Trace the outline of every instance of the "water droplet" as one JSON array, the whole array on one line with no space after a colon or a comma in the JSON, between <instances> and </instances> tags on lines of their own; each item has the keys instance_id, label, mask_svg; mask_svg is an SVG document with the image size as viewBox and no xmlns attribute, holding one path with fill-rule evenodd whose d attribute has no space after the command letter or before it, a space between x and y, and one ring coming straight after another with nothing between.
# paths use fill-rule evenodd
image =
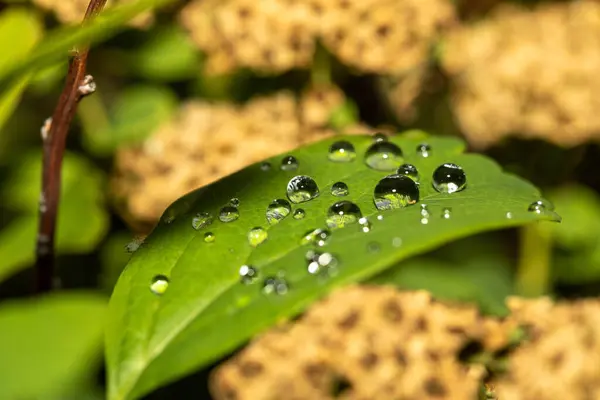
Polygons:
<instances>
[{"instance_id":1,"label":"water droplet","mask_svg":"<svg viewBox=\"0 0 600 400\"><path fill-rule=\"evenodd\" d=\"M237 220L239 217L239 212L237 208L232 206L227 205L229 206L225 206L220 210L219 217L220 221L225 222L231 222Z\"/></svg>"},{"instance_id":2,"label":"water droplet","mask_svg":"<svg viewBox=\"0 0 600 400\"><path fill-rule=\"evenodd\" d=\"M175 211L173 209L170 209L166 210L162 218L163 223L168 224L170 224L175 221L176 217Z\"/></svg>"},{"instance_id":3,"label":"water droplet","mask_svg":"<svg viewBox=\"0 0 600 400\"><path fill-rule=\"evenodd\" d=\"M338 197L347 196L349 193L349 189L347 185L343 182L337 182L332 185L331 190L331 194Z\"/></svg>"},{"instance_id":4,"label":"water droplet","mask_svg":"<svg viewBox=\"0 0 600 400\"><path fill-rule=\"evenodd\" d=\"M442 218L445 219L449 219L451 218L452 210L450 207L445 207L447 208L443 208L442 213Z\"/></svg>"},{"instance_id":5,"label":"water droplet","mask_svg":"<svg viewBox=\"0 0 600 400\"><path fill-rule=\"evenodd\" d=\"M250 284L256 281L257 278L259 274L257 269L253 266L249 265L242 265L239 270L239 275L242 283L245 284Z\"/></svg>"},{"instance_id":6,"label":"water droplet","mask_svg":"<svg viewBox=\"0 0 600 400\"><path fill-rule=\"evenodd\" d=\"M266 294L270 294L285 295L289 290L289 286L286 280L282 278L278 277L269 277L264 280L263 285L263 292Z\"/></svg>"},{"instance_id":7,"label":"water droplet","mask_svg":"<svg viewBox=\"0 0 600 400\"><path fill-rule=\"evenodd\" d=\"M385 141L381 141L373 144L366 150L365 157L365 163L372 169L383 171L391 171L396 170L403 161L402 152L400 148L393 143Z\"/></svg>"},{"instance_id":8,"label":"water droplet","mask_svg":"<svg viewBox=\"0 0 600 400\"><path fill-rule=\"evenodd\" d=\"M382 210L396 209L417 203L419 199L419 189L415 182L411 179L403 175L389 175L379 181L374 190L374 201L377 209Z\"/></svg>"},{"instance_id":9,"label":"water droplet","mask_svg":"<svg viewBox=\"0 0 600 400\"><path fill-rule=\"evenodd\" d=\"M208 243L210 243L214 242L215 239L215 235L211 232L206 232L204 235L204 241Z\"/></svg>"},{"instance_id":10,"label":"water droplet","mask_svg":"<svg viewBox=\"0 0 600 400\"><path fill-rule=\"evenodd\" d=\"M304 210L300 208L294 211L293 218L297 220L303 219L304 218L306 214Z\"/></svg>"},{"instance_id":11,"label":"water droplet","mask_svg":"<svg viewBox=\"0 0 600 400\"><path fill-rule=\"evenodd\" d=\"M506 218L508 219L512 219L513 217L513 216L512 212L507 212L506 214Z\"/></svg>"},{"instance_id":12,"label":"water droplet","mask_svg":"<svg viewBox=\"0 0 600 400\"><path fill-rule=\"evenodd\" d=\"M460 191L466 187L467 179L464 170L458 165L451 163L445 163L436 169L433 174L433 186L438 192L445 193L452 193Z\"/></svg>"},{"instance_id":13,"label":"water droplet","mask_svg":"<svg viewBox=\"0 0 600 400\"><path fill-rule=\"evenodd\" d=\"M195 230L199 230L213 223L213 217L210 213L204 212L202 212L197 214L196 215L192 220L192 226Z\"/></svg>"},{"instance_id":14,"label":"water droplet","mask_svg":"<svg viewBox=\"0 0 600 400\"><path fill-rule=\"evenodd\" d=\"M307 266L307 270L310 274L314 275L318 275L324 277L329 277L335 274L337 265L337 258L330 253L322 253L311 251L306 253Z\"/></svg>"},{"instance_id":15,"label":"water droplet","mask_svg":"<svg viewBox=\"0 0 600 400\"><path fill-rule=\"evenodd\" d=\"M331 206L328 211L326 222L328 227L333 228L341 228L349 224L352 224L358 222L358 220L362 215L361 211L357 205L349 201L344 200L336 203Z\"/></svg>"},{"instance_id":16,"label":"water droplet","mask_svg":"<svg viewBox=\"0 0 600 400\"><path fill-rule=\"evenodd\" d=\"M289 182L287 186L287 195L290 201L296 204L304 202L309 201L319 196L319 190L317 184L314 179L308 176L303 175L299 175L292 178Z\"/></svg>"},{"instance_id":17,"label":"water droplet","mask_svg":"<svg viewBox=\"0 0 600 400\"><path fill-rule=\"evenodd\" d=\"M412 164L403 164L398 168L397 173L399 175L403 175L408 177L414 181L417 182L419 181L419 174L417 168Z\"/></svg>"},{"instance_id":18,"label":"water droplet","mask_svg":"<svg viewBox=\"0 0 600 400\"><path fill-rule=\"evenodd\" d=\"M428 144L424 143L417 145L417 154L418 154L423 157L429 157L429 154L431 150L431 146Z\"/></svg>"},{"instance_id":19,"label":"water droplet","mask_svg":"<svg viewBox=\"0 0 600 400\"><path fill-rule=\"evenodd\" d=\"M421 204L420 209L421 207L420 213L422 217L428 218L430 215L428 206L425 204Z\"/></svg>"},{"instance_id":20,"label":"water droplet","mask_svg":"<svg viewBox=\"0 0 600 400\"><path fill-rule=\"evenodd\" d=\"M156 275L152 280L150 285L150 289L152 293L159 295L161 295L165 293L169 285L169 278L164 275Z\"/></svg>"},{"instance_id":21,"label":"water droplet","mask_svg":"<svg viewBox=\"0 0 600 400\"><path fill-rule=\"evenodd\" d=\"M256 247L263 242L268 238L268 234L267 230L266 230L261 227L255 227L250 230L248 234L248 241L251 246Z\"/></svg>"},{"instance_id":22,"label":"water droplet","mask_svg":"<svg viewBox=\"0 0 600 400\"><path fill-rule=\"evenodd\" d=\"M374 134L373 137L374 142L379 142L388 141L388 136L385 134L381 132L378 132Z\"/></svg>"},{"instance_id":23,"label":"water droplet","mask_svg":"<svg viewBox=\"0 0 600 400\"><path fill-rule=\"evenodd\" d=\"M297 159L293 156L289 155L289 156L284 157L281 162L281 170L286 171L292 171L297 169L299 165L299 163Z\"/></svg>"},{"instance_id":24,"label":"water droplet","mask_svg":"<svg viewBox=\"0 0 600 400\"><path fill-rule=\"evenodd\" d=\"M125 249L127 253L133 253L137 251L142 245L144 241L144 237L134 237L132 241L127 244L126 243Z\"/></svg>"},{"instance_id":25,"label":"water droplet","mask_svg":"<svg viewBox=\"0 0 600 400\"><path fill-rule=\"evenodd\" d=\"M428 217L424 217L422 218L421 218L420 222L425 225L429 223L429 219Z\"/></svg>"},{"instance_id":26,"label":"water droplet","mask_svg":"<svg viewBox=\"0 0 600 400\"><path fill-rule=\"evenodd\" d=\"M371 253L377 253L379 252L381 248L379 243L375 242L371 242L367 244L367 251Z\"/></svg>"},{"instance_id":27,"label":"water droplet","mask_svg":"<svg viewBox=\"0 0 600 400\"><path fill-rule=\"evenodd\" d=\"M392 246L396 248L398 248L402 246L402 239L398 237L394 237L392 241Z\"/></svg>"},{"instance_id":28,"label":"water droplet","mask_svg":"<svg viewBox=\"0 0 600 400\"><path fill-rule=\"evenodd\" d=\"M310 243L314 244L320 247L325 246L329 240L331 236L330 230L322 229L315 229L310 231L309 231L304 234L301 240L302 245Z\"/></svg>"},{"instance_id":29,"label":"water droplet","mask_svg":"<svg viewBox=\"0 0 600 400\"><path fill-rule=\"evenodd\" d=\"M370 232L372 226L370 221L365 217L360 217L362 218L359 218L358 222L361 227L362 232L366 233Z\"/></svg>"},{"instance_id":30,"label":"water droplet","mask_svg":"<svg viewBox=\"0 0 600 400\"><path fill-rule=\"evenodd\" d=\"M380 215L377 216L377 220L379 220L380 221L384 219L384 216L380 214Z\"/></svg>"},{"instance_id":31,"label":"water droplet","mask_svg":"<svg viewBox=\"0 0 600 400\"><path fill-rule=\"evenodd\" d=\"M528 211L533 212L540 214L546 211L546 210L551 211L555 210L553 204L549 202L550 201L544 199L540 199L530 204L529 208L528 206Z\"/></svg>"},{"instance_id":32,"label":"water droplet","mask_svg":"<svg viewBox=\"0 0 600 400\"><path fill-rule=\"evenodd\" d=\"M234 207L238 207L240 203L240 200L237 198L234 198L230 199L230 205Z\"/></svg>"},{"instance_id":33,"label":"water droplet","mask_svg":"<svg viewBox=\"0 0 600 400\"><path fill-rule=\"evenodd\" d=\"M262 171L269 171L271 168L271 164L268 162L263 162L260 167Z\"/></svg>"},{"instance_id":34,"label":"water droplet","mask_svg":"<svg viewBox=\"0 0 600 400\"><path fill-rule=\"evenodd\" d=\"M271 202L268 206L266 212L266 217L269 224L273 225L278 223L286 217L288 216L291 211L291 207L290 203L286 200L282 199L276 199Z\"/></svg>"},{"instance_id":35,"label":"water droplet","mask_svg":"<svg viewBox=\"0 0 600 400\"><path fill-rule=\"evenodd\" d=\"M354 146L350 142L346 141L337 141L332 144L329 149L328 158L330 161L339 162L351 162L356 158L356 154Z\"/></svg>"}]
</instances>

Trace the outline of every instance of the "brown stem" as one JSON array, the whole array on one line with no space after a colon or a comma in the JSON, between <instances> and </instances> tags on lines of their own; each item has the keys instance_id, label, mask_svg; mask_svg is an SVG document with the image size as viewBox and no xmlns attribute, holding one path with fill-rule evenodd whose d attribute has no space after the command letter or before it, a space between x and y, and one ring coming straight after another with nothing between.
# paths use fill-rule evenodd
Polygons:
<instances>
[{"instance_id":1,"label":"brown stem","mask_svg":"<svg viewBox=\"0 0 600 400\"><path fill-rule=\"evenodd\" d=\"M53 285L55 252L54 247L58 206L60 196L61 166L64 153L67 134L79 101L86 95L91 93L96 89L92 77L86 74L86 70L89 46L85 45L74 51L73 56L70 62L65 84L56 107L51 118L46 121L41 131L43 143L43 158L42 185L39 203L39 217L38 234L36 244L36 292L43 292L50 291ZM105 5L106 0L90 0L84 19L83 24L98 15Z\"/></svg>"}]
</instances>

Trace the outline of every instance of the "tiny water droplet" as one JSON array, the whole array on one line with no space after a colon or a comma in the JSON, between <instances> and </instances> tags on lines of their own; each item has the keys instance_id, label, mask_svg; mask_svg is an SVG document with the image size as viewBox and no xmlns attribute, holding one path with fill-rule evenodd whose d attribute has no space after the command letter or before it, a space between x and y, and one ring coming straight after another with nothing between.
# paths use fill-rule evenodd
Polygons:
<instances>
[{"instance_id":1,"label":"tiny water droplet","mask_svg":"<svg viewBox=\"0 0 600 400\"><path fill-rule=\"evenodd\" d=\"M174 210L170 209L168 209L164 214L162 218L163 223L168 224L170 224L175 221L176 217Z\"/></svg>"},{"instance_id":2,"label":"tiny water droplet","mask_svg":"<svg viewBox=\"0 0 600 400\"><path fill-rule=\"evenodd\" d=\"M337 182L332 185L331 190L331 194L338 197L347 196L349 193L349 189L347 185L343 182Z\"/></svg>"},{"instance_id":3,"label":"tiny water droplet","mask_svg":"<svg viewBox=\"0 0 600 400\"><path fill-rule=\"evenodd\" d=\"M304 210L300 208L294 211L293 216L294 219L299 220L304 218L306 214Z\"/></svg>"},{"instance_id":4,"label":"tiny water droplet","mask_svg":"<svg viewBox=\"0 0 600 400\"><path fill-rule=\"evenodd\" d=\"M384 216L380 214L380 215L377 216L377 220L379 220L380 221L384 219Z\"/></svg>"},{"instance_id":5,"label":"tiny water droplet","mask_svg":"<svg viewBox=\"0 0 600 400\"><path fill-rule=\"evenodd\" d=\"M214 242L215 239L215 235L211 232L206 232L204 235L204 241L208 243L210 243Z\"/></svg>"},{"instance_id":6,"label":"tiny water droplet","mask_svg":"<svg viewBox=\"0 0 600 400\"><path fill-rule=\"evenodd\" d=\"M325 229L315 229L305 233L301 239L300 243L303 245L311 243L321 247L325 246L328 242L331 236L331 232Z\"/></svg>"},{"instance_id":7,"label":"tiny water droplet","mask_svg":"<svg viewBox=\"0 0 600 400\"><path fill-rule=\"evenodd\" d=\"M268 162L263 162L260 167L262 171L267 171L271 170L271 164Z\"/></svg>"},{"instance_id":8,"label":"tiny water droplet","mask_svg":"<svg viewBox=\"0 0 600 400\"><path fill-rule=\"evenodd\" d=\"M306 252L307 270L310 274L314 275L318 275L322 277L329 277L335 275L336 269L338 262L336 257L330 253L321 253L313 251Z\"/></svg>"},{"instance_id":9,"label":"tiny water droplet","mask_svg":"<svg viewBox=\"0 0 600 400\"><path fill-rule=\"evenodd\" d=\"M374 142L366 151L365 156L365 163L372 169L383 171L392 171L397 169L403 162L402 151L398 146L393 143L385 141Z\"/></svg>"},{"instance_id":10,"label":"tiny water droplet","mask_svg":"<svg viewBox=\"0 0 600 400\"><path fill-rule=\"evenodd\" d=\"M269 277L264 280L263 285L263 293L268 294L285 295L289 290L289 286L286 280L282 278L278 277Z\"/></svg>"},{"instance_id":11,"label":"tiny water droplet","mask_svg":"<svg viewBox=\"0 0 600 400\"><path fill-rule=\"evenodd\" d=\"M367 251L371 253L377 253L379 252L381 248L379 243L375 242L369 242L367 245Z\"/></svg>"},{"instance_id":12,"label":"tiny water droplet","mask_svg":"<svg viewBox=\"0 0 600 400\"><path fill-rule=\"evenodd\" d=\"M540 199L530 204L529 208L528 206L528 211L533 212L540 214L546 211L546 210L551 211L555 210L554 209L554 205L552 203L545 199Z\"/></svg>"},{"instance_id":13,"label":"tiny water droplet","mask_svg":"<svg viewBox=\"0 0 600 400\"><path fill-rule=\"evenodd\" d=\"M392 246L396 248L398 248L402 246L402 239L398 237L396 237L392 239Z\"/></svg>"},{"instance_id":14,"label":"tiny water droplet","mask_svg":"<svg viewBox=\"0 0 600 400\"><path fill-rule=\"evenodd\" d=\"M420 209L421 207L420 213L423 217L427 218L430 216L429 209L427 205L428 204L421 204Z\"/></svg>"},{"instance_id":15,"label":"tiny water droplet","mask_svg":"<svg viewBox=\"0 0 600 400\"><path fill-rule=\"evenodd\" d=\"M137 251L142 245L144 241L144 237L134 237L132 241L127 244L126 243L125 249L127 253L133 253Z\"/></svg>"},{"instance_id":16,"label":"tiny water droplet","mask_svg":"<svg viewBox=\"0 0 600 400\"><path fill-rule=\"evenodd\" d=\"M256 247L260 244L264 242L268 237L268 231L261 227L255 227L250 230L248 234L248 241L251 246Z\"/></svg>"},{"instance_id":17,"label":"tiny water droplet","mask_svg":"<svg viewBox=\"0 0 600 400\"><path fill-rule=\"evenodd\" d=\"M424 217L422 218L421 218L420 222L425 225L429 223L429 218L425 217Z\"/></svg>"},{"instance_id":18,"label":"tiny water droplet","mask_svg":"<svg viewBox=\"0 0 600 400\"><path fill-rule=\"evenodd\" d=\"M507 212L506 214L506 218L508 219L512 219L513 217L513 216L512 212Z\"/></svg>"},{"instance_id":19,"label":"tiny water droplet","mask_svg":"<svg viewBox=\"0 0 600 400\"><path fill-rule=\"evenodd\" d=\"M351 162L356 158L356 154L354 146L350 142L346 141L337 141L332 144L329 149L328 156L328 160L335 162Z\"/></svg>"},{"instance_id":20,"label":"tiny water droplet","mask_svg":"<svg viewBox=\"0 0 600 400\"><path fill-rule=\"evenodd\" d=\"M398 168L397 173L399 175L403 175L408 177L413 180L413 181L418 182L420 177L417 168L412 164L403 164Z\"/></svg>"},{"instance_id":21,"label":"tiny water droplet","mask_svg":"<svg viewBox=\"0 0 600 400\"><path fill-rule=\"evenodd\" d=\"M372 224L371 223L366 217L363 217L359 218L358 222L361 227L362 232L366 233L370 232Z\"/></svg>"},{"instance_id":22,"label":"tiny water droplet","mask_svg":"<svg viewBox=\"0 0 600 400\"><path fill-rule=\"evenodd\" d=\"M314 179L308 176L303 175L299 175L292 178L289 182L287 186L287 195L290 201L296 204L304 202L309 201L319 196L319 190L317 184Z\"/></svg>"},{"instance_id":23,"label":"tiny water droplet","mask_svg":"<svg viewBox=\"0 0 600 400\"><path fill-rule=\"evenodd\" d=\"M349 201L344 200L336 203L331 206L328 211L328 214L326 219L326 223L329 228L341 228L349 224L352 224L358 222L358 220L362 215L360 208L355 204Z\"/></svg>"},{"instance_id":24,"label":"tiny water droplet","mask_svg":"<svg viewBox=\"0 0 600 400\"><path fill-rule=\"evenodd\" d=\"M290 214L291 210L291 205L287 200L281 199L274 199L268 206L266 212L266 217L269 224L273 225L278 223Z\"/></svg>"},{"instance_id":25,"label":"tiny water droplet","mask_svg":"<svg viewBox=\"0 0 600 400\"><path fill-rule=\"evenodd\" d=\"M281 170L286 171L292 171L297 169L299 165L299 163L297 159L293 156L290 155L283 158L281 164Z\"/></svg>"},{"instance_id":26,"label":"tiny water droplet","mask_svg":"<svg viewBox=\"0 0 600 400\"><path fill-rule=\"evenodd\" d=\"M239 217L239 212L237 208L229 205L228 206L224 206L220 211L219 216L220 221L225 222L231 222L237 220Z\"/></svg>"},{"instance_id":27,"label":"tiny water droplet","mask_svg":"<svg viewBox=\"0 0 600 400\"><path fill-rule=\"evenodd\" d=\"M192 226L195 230L199 230L213 223L213 215L207 212L202 212L197 214L196 215L192 220Z\"/></svg>"},{"instance_id":28,"label":"tiny water droplet","mask_svg":"<svg viewBox=\"0 0 600 400\"><path fill-rule=\"evenodd\" d=\"M257 269L253 266L249 265L242 265L239 270L239 274L241 282L244 284L250 284L255 282L259 274Z\"/></svg>"},{"instance_id":29,"label":"tiny water droplet","mask_svg":"<svg viewBox=\"0 0 600 400\"><path fill-rule=\"evenodd\" d=\"M165 293L169 285L169 278L164 275L156 275L152 280L150 285L150 289L152 293L159 295L161 295Z\"/></svg>"},{"instance_id":30,"label":"tiny water droplet","mask_svg":"<svg viewBox=\"0 0 600 400\"><path fill-rule=\"evenodd\" d=\"M460 166L452 163L445 163L436 169L433 174L433 185L434 189L441 193L453 193L465 189L467 182L466 174Z\"/></svg>"},{"instance_id":31,"label":"tiny water droplet","mask_svg":"<svg viewBox=\"0 0 600 400\"><path fill-rule=\"evenodd\" d=\"M379 181L374 190L374 202L378 210L387 210L400 208L417 203L419 199L419 190L417 184L411 179L403 175L389 175Z\"/></svg>"},{"instance_id":32,"label":"tiny water droplet","mask_svg":"<svg viewBox=\"0 0 600 400\"><path fill-rule=\"evenodd\" d=\"M234 207L238 207L240 203L240 200L237 198L234 198L230 199L230 205Z\"/></svg>"},{"instance_id":33,"label":"tiny water droplet","mask_svg":"<svg viewBox=\"0 0 600 400\"><path fill-rule=\"evenodd\" d=\"M443 219L449 219L451 218L452 210L450 207L445 207L447 208L443 208L442 213L442 215L441 215Z\"/></svg>"},{"instance_id":34,"label":"tiny water droplet","mask_svg":"<svg viewBox=\"0 0 600 400\"><path fill-rule=\"evenodd\" d=\"M388 141L388 136L385 134L381 132L378 132L373 135L373 139L377 144L377 142Z\"/></svg>"},{"instance_id":35,"label":"tiny water droplet","mask_svg":"<svg viewBox=\"0 0 600 400\"><path fill-rule=\"evenodd\" d=\"M417 154L418 154L423 157L429 157L429 154L431 150L431 146L428 144L424 143L417 145Z\"/></svg>"}]
</instances>

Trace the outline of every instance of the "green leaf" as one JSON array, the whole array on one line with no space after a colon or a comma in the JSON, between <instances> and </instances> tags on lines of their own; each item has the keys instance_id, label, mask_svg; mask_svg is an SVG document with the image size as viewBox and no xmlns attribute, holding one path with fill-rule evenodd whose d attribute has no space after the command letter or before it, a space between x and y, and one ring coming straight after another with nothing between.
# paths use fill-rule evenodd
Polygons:
<instances>
[{"instance_id":1,"label":"green leaf","mask_svg":"<svg viewBox=\"0 0 600 400\"><path fill-rule=\"evenodd\" d=\"M371 137L359 136L332 138L291 152L299 161L299 169L285 172L279 168L282 158L277 156L269 160L273 166L268 172L256 164L211 185L191 193L174 203L164 214L161 222L131 259L119 280L112 296L106 339L110 399L117 400L138 397L166 383L183 376L234 349L255 334L281 320L294 315L336 287L353 282L367 279L406 258L432 249L455 239L488 230L519 225L541 219L556 219L554 212L532 213L527 207L541 196L536 188L515 176L504 174L495 163L480 155L462 153L464 146L459 140L448 138L427 138L415 132L390 139L404 150L405 160L417 166L421 174L421 204L428 204L430 217L424 225L419 205L379 213L373 202L373 190L378 181L389 173L371 169L364 164L362 155L373 142ZM338 180L349 185L350 194L345 199L355 202L372 223L370 232L364 233L356 223L334 231L329 242L320 250L330 252L338 259L337 274L326 280L307 273L306 253L313 246L300 243L307 231L324 227L328 208L341 198L332 196L329 189ZM319 197L292 207L305 209L305 219L295 219L290 215L277 224L268 227L265 212L272 199L285 199L287 182L295 175L308 175L315 179L321 192ZM468 187L463 191L451 194L438 193L432 187L431 174L441 163L453 162L462 166L468 177ZM192 228L192 220L197 213L208 212L214 216L234 197L239 199L239 220L223 224L217 218L210 226L197 231ZM333 141L342 139L352 141L358 155L352 163L328 161L328 150ZM263 278L276 276L283 272L290 291L285 295L265 294L261 291ZM249 285L240 284L238 270L244 264L255 266L260 272L260 281ZM268 239L254 249L248 242L247 233L258 225L268 229ZM166 292L161 296L151 293L150 284L160 274L171 279ZM432 148L427 158L417 155L416 147L424 139ZM443 207L452 207L451 219L441 218ZM206 243L205 236L209 232L214 233L214 241Z\"/></svg>"},{"instance_id":2,"label":"green leaf","mask_svg":"<svg viewBox=\"0 0 600 400\"><path fill-rule=\"evenodd\" d=\"M113 35L123 28L127 22L137 15L147 10L169 4L175 0L140 0L113 7L103 12L96 18L83 26L71 26L59 28L49 33L29 52L28 56L19 61L4 57L5 62L4 68L0 69L0 88L4 91L9 83L36 70L51 66L65 59L68 53L76 46L87 42L96 43Z\"/></svg>"},{"instance_id":3,"label":"green leaf","mask_svg":"<svg viewBox=\"0 0 600 400\"><path fill-rule=\"evenodd\" d=\"M61 202L58 215L57 236L57 249L59 253L83 253L92 251L108 230L109 216L103 205L104 193L104 180L102 174L86 160L73 154L66 154L63 165L61 192ZM41 156L38 152L23 155L19 165L16 166L14 173L3 186L0 198L4 207L20 212L21 216L11 222L0 231L0 281L21 269L30 265L33 261L38 218L37 214L39 195L41 184Z\"/></svg>"},{"instance_id":4,"label":"green leaf","mask_svg":"<svg viewBox=\"0 0 600 400\"><path fill-rule=\"evenodd\" d=\"M0 355L0 399L41 399L62 398L91 378L100 364L103 328L105 320L106 299L90 293L77 292L56 294L33 299L6 301L0 304Z\"/></svg>"}]
</instances>

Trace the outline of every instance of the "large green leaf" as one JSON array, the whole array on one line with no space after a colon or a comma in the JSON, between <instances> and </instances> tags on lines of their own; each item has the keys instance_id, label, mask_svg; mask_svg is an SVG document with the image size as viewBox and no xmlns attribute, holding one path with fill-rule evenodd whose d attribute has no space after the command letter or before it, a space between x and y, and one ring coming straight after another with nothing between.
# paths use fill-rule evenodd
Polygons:
<instances>
[{"instance_id":1,"label":"large green leaf","mask_svg":"<svg viewBox=\"0 0 600 400\"><path fill-rule=\"evenodd\" d=\"M410 256L421 253L457 238L487 230L518 225L541 219L558 218L552 211L529 212L527 207L541 196L535 187L519 178L503 173L495 163L479 155L462 153L464 146L460 141L449 138L426 138L431 147L428 158L418 154L415 148L425 138L417 133L390 139L404 150L405 161L415 164L421 173L420 203L428 205L430 218L423 218L419 204L381 213L373 204L373 190L378 181L389 173L368 168L363 161L363 154L373 142L371 137L359 136L330 139L291 152L300 161L297 170L285 171L279 168L282 157L275 157L268 161L274 166L267 172L262 164L253 165L216 183L185 196L165 211L162 221L132 258L119 280L112 296L106 346L109 377L109 396L112 400L138 397L161 385L174 380L227 353L260 331L299 312L335 287L368 278ZM327 278L307 273L306 252L314 248L312 244L301 244L301 238L310 230L324 227L328 208L341 198L332 196L329 189L336 181L344 181L351 192L345 199L355 202L372 224L367 234L358 223L333 231L329 240L321 250L337 257L337 273ZM308 175L315 179L321 192L319 197L292 207L305 209L304 219L294 219L292 213L278 224L269 227L264 213L273 199L285 199L287 182L296 175ZM432 173L441 163L453 162L462 166L468 177L468 187L463 191L450 194L438 193L432 186ZM239 198L239 220L223 224L217 219L204 229L193 230L192 220L197 213L206 212L216 215L233 198ZM328 161L328 149L333 142L341 139L352 141L358 155L352 163ZM267 294L262 290L263 278L282 275L290 288L285 295ZM244 263L259 269L260 279L253 284L241 284L238 271ZM247 240L248 231L257 226L268 228L268 239L254 249ZM169 277L170 283L162 296L151 293L150 284L159 274ZM442 218L442 209L452 207L450 219ZM205 241L207 232L214 234L214 241Z\"/></svg>"},{"instance_id":2,"label":"large green leaf","mask_svg":"<svg viewBox=\"0 0 600 400\"><path fill-rule=\"evenodd\" d=\"M106 299L94 294L82 293L61 293L35 299L6 301L0 304L0 362L0 399L63 399L91 379L100 365L103 329L105 320Z\"/></svg>"}]
</instances>

